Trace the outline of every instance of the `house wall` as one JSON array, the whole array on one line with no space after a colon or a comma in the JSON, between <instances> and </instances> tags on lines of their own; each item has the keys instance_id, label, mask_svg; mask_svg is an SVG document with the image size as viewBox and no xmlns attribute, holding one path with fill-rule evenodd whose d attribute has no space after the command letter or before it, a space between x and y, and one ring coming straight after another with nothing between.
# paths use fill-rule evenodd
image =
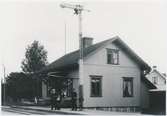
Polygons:
<instances>
[{"instance_id":1,"label":"house wall","mask_svg":"<svg viewBox=\"0 0 167 116\"><path fill-rule=\"evenodd\" d=\"M73 87L78 94L79 90L79 70L77 69L78 70L73 69L75 70L70 71L67 77L72 78L73 78Z\"/></svg>"},{"instance_id":2,"label":"house wall","mask_svg":"<svg viewBox=\"0 0 167 116\"><path fill-rule=\"evenodd\" d=\"M136 63L127 56L129 55L125 54L121 49L119 52L119 59L120 63L119 65L115 65L107 64L107 53L106 48L119 49L116 45L112 44L110 44L104 48L101 48L93 53L92 53L87 57L84 60L84 106L87 107L105 107L124 106L140 106L140 85L141 87L140 78L140 70ZM90 97L90 75L98 75L102 76L102 97ZM133 87L134 97L130 97L124 98L123 95L123 81L122 77L133 77Z\"/></svg>"},{"instance_id":3,"label":"house wall","mask_svg":"<svg viewBox=\"0 0 167 116\"><path fill-rule=\"evenodd\" d=\"M84 62L85 64L89 64L94 65L92 64L97 65L110 65L108 64L107 63L107 53L106 48L114 49L118 49L119 51L119 61L120 65L116 66L118 65L112 65L118 67L118 66L121 67L125 67L138 68L138 65L124 52L115 45L114 44L110 44L102 48L100 48L96 51L91 53L85 58L84 57Z\"/></svg>"},{"instance_id":4,"label":"house wall","mask_svg":"<svg viewBox=\"0 0 167 116\"><path fill-rule=\"evenodd\" d=\"M149 90L147 85L142 81L141 82L141 108L144 109L148 109L149 107Z\"/></svg>"}]
</instances>

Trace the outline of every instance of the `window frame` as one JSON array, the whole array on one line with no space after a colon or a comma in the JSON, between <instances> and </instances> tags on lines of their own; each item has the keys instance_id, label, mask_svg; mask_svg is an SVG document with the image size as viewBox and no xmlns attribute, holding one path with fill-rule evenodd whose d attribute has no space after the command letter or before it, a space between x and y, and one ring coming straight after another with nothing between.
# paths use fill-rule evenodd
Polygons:
<instances>
[{"instance_id":1,"label":"window frame","mask_svg":"<svg viewBox=\"0 0 167 116\"><path fill-rule=\"evenodd\" d=\"M90 75L90 97L102 97L102 76L100 75ZM99 95L97 95L93 94L92 89L92 79L99 79L100 81L100 86Z\"/></svg>"},{"instance_id":2,"label":"window frame","mask_svg":"<svg viewBox=\"0 0 167 116\"><path fill-rule=\"evenodd\" d=\"M122 90L123 90L122 93L124 98L129 98L134 97L134 77L123 77ZM126 81L130 81L131 91L132 94L128 96L127 97L124 93L124 82Z\"/></svg>"},{"instance_id":3,"label":"window frame","mask_svg":"<svg viewBox=\"0 0 167 116\"><path fill-rule=\"evenodd\" d=\"M119 50L117 49L112 49L106 48L107 54L107 64L118 65L119 65ZM115 61L113 58L113 56L114 52L117 56L117 63L113 62ZM109 62L109 60L108 55L109 57L109 53L111 57L110 60ZM113 59L114 61L111 60Z\"/></svg>"}]
</instances>

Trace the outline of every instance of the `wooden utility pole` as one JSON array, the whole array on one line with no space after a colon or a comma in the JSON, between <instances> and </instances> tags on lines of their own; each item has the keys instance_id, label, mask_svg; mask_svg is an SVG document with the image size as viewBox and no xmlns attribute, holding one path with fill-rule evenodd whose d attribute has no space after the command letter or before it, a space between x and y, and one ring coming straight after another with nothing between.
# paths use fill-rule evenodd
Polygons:
<instances>
[{"instance_id":1,"label":"wooden utility pole","mask_svg":"<svg viewBox=\"0 0 167 116\"><path fill-rule=\"evenodd\" d=\"M65 8L73 9L74 10L74 14L77 15L78 15L79 23L79 100L80 98L79 102L81 110L82 110L82 106L83 107L81 102L83 102L83 73L84 75L83 70L84 72L83 67L83 48L82 33L82 11L88 11L89 13L89 10L83 8L83 6L78 4L77 5L65 4L60 4L60 7Z\"/></svg>"}]
</instances>

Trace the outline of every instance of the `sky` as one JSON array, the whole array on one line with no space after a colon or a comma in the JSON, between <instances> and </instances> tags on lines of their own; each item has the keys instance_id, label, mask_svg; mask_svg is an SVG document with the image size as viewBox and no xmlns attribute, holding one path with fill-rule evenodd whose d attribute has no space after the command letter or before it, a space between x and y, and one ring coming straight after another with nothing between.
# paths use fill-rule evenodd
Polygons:
<instances>
[{"instance_id":1,"label":"sky","mask_svg":"<svg viewBox=\"0 0 167 116\"><path fill-rule=\"evenodd\" d=\"M6 70L6 75L12 72L17 72L21 71L21 63L25 56L26 47L31 44L34 40L38 40L45 48L48 52L48 62L50 63L63 55L72 51L78 49L79 44L78 33L78 18L71 9L64 9L60 8L60 4L63 3L75 4L79 2L78 1L42 0L41 1L37 0L15 0L11 1L7 0L5 1L0 1L0 75L2 78L4 74L3 69L4 65ZM94 43L102 41L113 37L118 36L146 62L151 66L156 65L158 70L163 73L167 73L167 32L166 34L167 26L167 2L164 0L123 0L106 0L104 1L96 0L88 1L79 1L80 4L84 5L84 9L88 9L92 12L83 12L83 22L82 20L83 28L83 36L92 37L94 38ZM66 38L66 44L65 41L65 36Z\"/></svg>"}]
</instances>

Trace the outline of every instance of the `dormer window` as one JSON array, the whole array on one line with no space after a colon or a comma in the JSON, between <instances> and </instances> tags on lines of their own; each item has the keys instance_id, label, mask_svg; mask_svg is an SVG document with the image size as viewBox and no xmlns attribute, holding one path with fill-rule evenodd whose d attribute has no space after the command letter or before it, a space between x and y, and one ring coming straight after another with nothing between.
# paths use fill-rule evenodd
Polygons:
<instances>
[{"instance_id":1,"label":"dormer window","mask_svg":"<svg viewBox=\"0 0 167 116\"><path fill-rule=\"evenodd\" d=\"M118 65L119 63L119 50L115 49L107 49L107 64L111 64Z\"/></svg>"}]
</instances>

